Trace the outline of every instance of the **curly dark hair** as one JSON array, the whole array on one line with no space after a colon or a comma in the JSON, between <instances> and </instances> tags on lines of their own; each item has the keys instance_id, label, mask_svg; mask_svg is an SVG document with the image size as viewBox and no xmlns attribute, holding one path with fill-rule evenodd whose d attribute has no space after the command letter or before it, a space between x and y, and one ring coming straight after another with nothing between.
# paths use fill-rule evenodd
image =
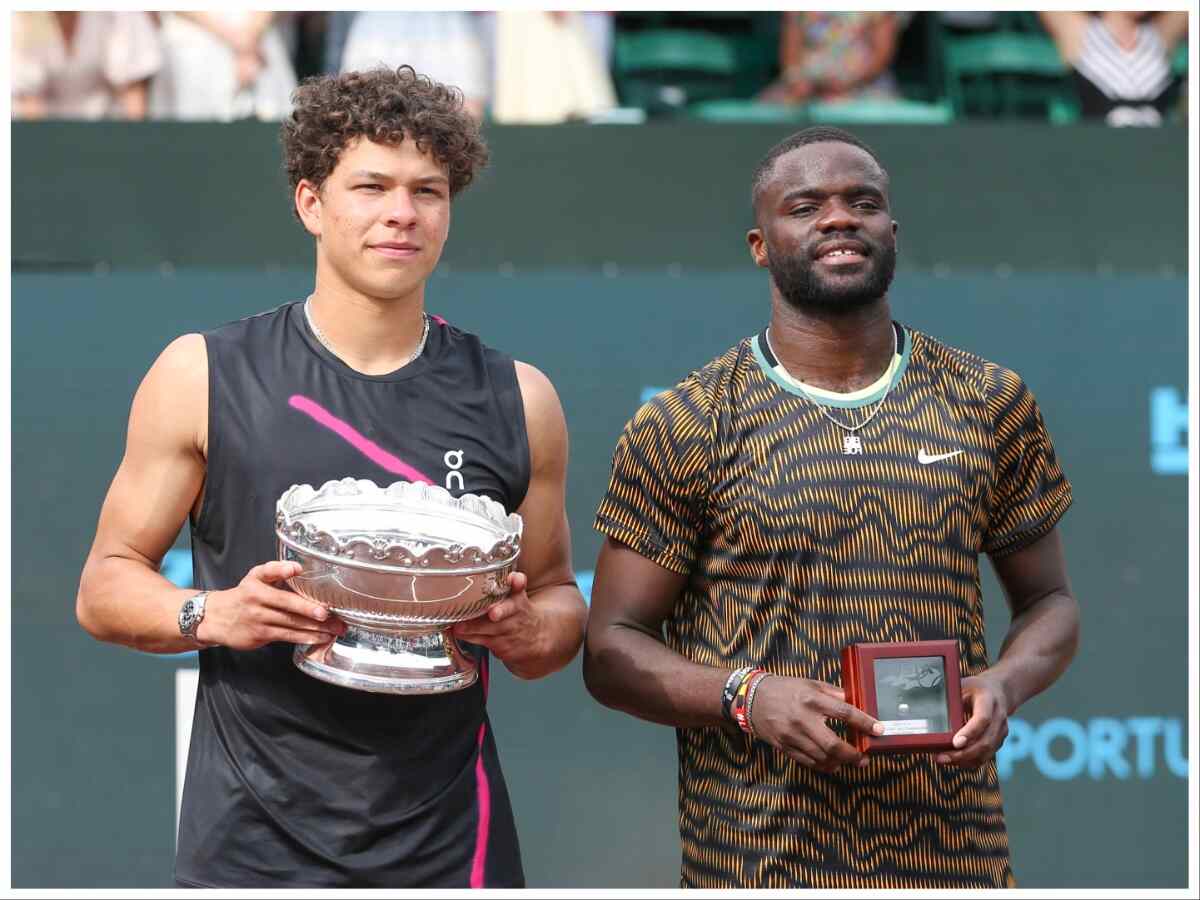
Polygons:
<instances>
[{"instance_id":1,"label":"curly dark hair","mask_svg":"<svg viewBox=\"0 0 1200 900\"><path fill-rule=\"evenodd\" d=\"M307 78L293 93L293 110L282 123L281 136L284 153L284 164L292 193L303 178L319 188L334 169L343 150L353 140L361 136L378 143L395 146L409 138L448 170L451 198L467 187L488 161L489 152L477 124L463 108L463 97L458 88L441 84L405 65L394 70L387 67Z\"/></svg>"}]
</instances>

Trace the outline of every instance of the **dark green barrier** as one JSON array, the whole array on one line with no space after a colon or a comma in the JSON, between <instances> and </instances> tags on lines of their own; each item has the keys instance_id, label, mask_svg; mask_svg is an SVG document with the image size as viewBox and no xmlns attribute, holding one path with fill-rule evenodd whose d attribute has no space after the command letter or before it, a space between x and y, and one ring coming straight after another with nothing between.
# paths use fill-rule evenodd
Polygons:
<instances>
[{"instance_id":1,"label":"dark green barrier","mask_svg":"<svg viewBox=\"0 0 1200 900\"><path fill-rule=\"evenodd\" d=\"M966 270L1184 272L1187 265L1186 129L1048 128L1034 124L987 123L950 127L864 127L854 130L873 146L893 175L893 205L900 224L900 263L904 268ZM488 130L493 166L459 199L445 261L451 268L538 270L544 267L640 266L662 272L669 267L723 269L744 267L750 174L759 158L791 128L687 123L638 127L493 127ZM311 244L294 217L281 169L276 127L268 124L106 123L15 123L12 128L13 186L13 261L20 266L243 266L273 269L312 264Z\"/></svg>"}]
</instances>

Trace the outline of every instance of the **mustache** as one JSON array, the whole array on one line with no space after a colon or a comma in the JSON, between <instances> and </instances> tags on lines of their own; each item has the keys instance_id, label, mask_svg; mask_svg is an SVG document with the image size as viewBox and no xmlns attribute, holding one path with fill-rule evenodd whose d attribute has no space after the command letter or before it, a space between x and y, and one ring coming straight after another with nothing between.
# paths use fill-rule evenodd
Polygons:
<instances>
[{"instance_id":1,"label":"mustache","mask_svg":"<svg viewBox=\"0 0 1200 900\"><path fill-rule=\"evenodd\" d=\"M875 255L879 245L869 239L856 235L833 235L825 238L814 248L811 255L815 259L833 250L844 249L853 250L865 256Z\"/></svg>"}]
</instances>

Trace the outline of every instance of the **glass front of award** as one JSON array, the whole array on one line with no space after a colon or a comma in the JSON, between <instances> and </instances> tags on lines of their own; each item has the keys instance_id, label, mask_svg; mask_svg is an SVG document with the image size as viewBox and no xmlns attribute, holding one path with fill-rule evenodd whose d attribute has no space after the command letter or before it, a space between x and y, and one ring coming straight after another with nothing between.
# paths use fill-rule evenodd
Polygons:
<instances>
[{"instance_id":1,"label":"glass front of award","mask_svg":"<svg viewBox=\"0 0 1200 900\"><path fill-rule=\"evenodd\" d=\"M884 735L942 733L949 730L949 711L947 699L944 658L940 656L932 657L916 657L879 658L873 661L877 712L875 717L884 724Z\"/></svg>"}]
</instances>

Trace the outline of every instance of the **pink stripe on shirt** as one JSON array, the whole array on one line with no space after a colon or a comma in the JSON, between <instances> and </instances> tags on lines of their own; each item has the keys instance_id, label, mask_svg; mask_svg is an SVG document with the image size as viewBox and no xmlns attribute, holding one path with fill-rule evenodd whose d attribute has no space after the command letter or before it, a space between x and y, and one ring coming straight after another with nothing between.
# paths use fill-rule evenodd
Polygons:
<instances>
[{"instance_id":1,"label":"pink stripe on shirt","mask_svg":"<svg viewBox=\"0 0 1200 900\"><path fill-rule=\"evenodd\" d=\"M481 724L478 734L477 745L478 754L475 772L479 805L476 845L469 885L473 888L485 888L484 878L490 820L490 787L484 766L483 747L486 731L486 721ZM483 657L478 665L486 703L488 689L488 671L487 658Z\"/></svg>"},{"instance_id":2,"label":"pink stripe on shirt","mask_svg":"<svg viewBox=\"0 0 1200 900\"><path fill-rule=\"evenodd\" d=\"M433 483L432 479L387 451L360 433L351 425L333 415L314 401L302 395L296 394L289 398L289 405L311 417L320 424L332 431L369 459L387 471L405 478L413 482Z\"/></svg>"}]
</instances>

